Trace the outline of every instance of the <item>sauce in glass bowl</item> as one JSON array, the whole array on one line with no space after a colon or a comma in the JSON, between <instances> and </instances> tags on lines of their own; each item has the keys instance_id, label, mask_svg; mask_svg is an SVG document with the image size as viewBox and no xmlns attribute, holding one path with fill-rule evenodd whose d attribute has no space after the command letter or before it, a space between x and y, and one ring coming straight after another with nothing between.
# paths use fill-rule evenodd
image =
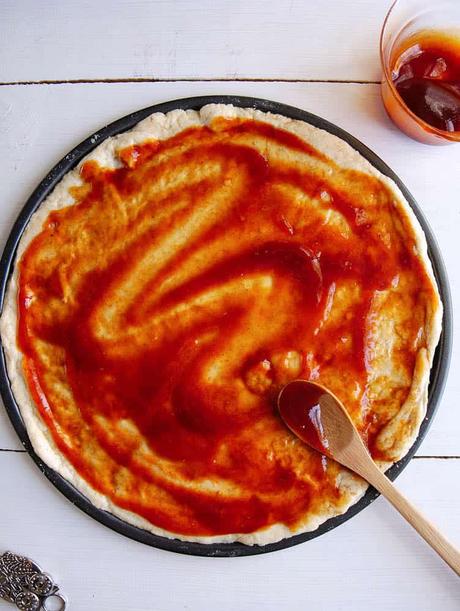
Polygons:
<instances>
[{"instance_id":1,"label":"sauce in glass bowl","mask_svg":"<svg viewBox=\"0 0 460 611\"><path fill-rule=\"evenodd\" d=\"M391 75L393 83L399 95L410 110L422 120L435 128L449 132L460 132L460 40L438 31L422 31L405 40L395 51L391 59Z\"/></svg>"},{"instance_id":2,"label":"sauce in glass bowl","mask_svg":"<svg viewBox=\"0 0 460 611\"><path fill-rule=\"evenodd\" d=\"M447 144L460 141L460 2L456 0L445 0L441 3L428 3L424 0L395 0L383 23L380 39L380 54L382 70L381 92L384 106L389 116L398 128L412 138L427 144Z\"/></svg>"}]
</instances>

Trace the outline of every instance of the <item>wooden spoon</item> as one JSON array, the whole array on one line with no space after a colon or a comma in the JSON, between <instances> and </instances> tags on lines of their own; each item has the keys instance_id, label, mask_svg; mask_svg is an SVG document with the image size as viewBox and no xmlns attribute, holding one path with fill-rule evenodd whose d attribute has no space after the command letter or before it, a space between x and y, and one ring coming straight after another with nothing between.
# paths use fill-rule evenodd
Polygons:
<instances>
[{"instance_id":1,"label":"wooden spoon","mask_svg":"<svg viewBox=\"0 0 460 611\"><path fill-rule=\"evenodd\" d=\"M458 575L460 575L460 552L444 538L438 530L398 491L392 483L376 466L345 408L339 399L328 390L318 384L302 380L295 380L284 387L278 395L278 410L285 424L304 442L358 474L367 481L386 498Z\"/></svg>"}]
</instances>

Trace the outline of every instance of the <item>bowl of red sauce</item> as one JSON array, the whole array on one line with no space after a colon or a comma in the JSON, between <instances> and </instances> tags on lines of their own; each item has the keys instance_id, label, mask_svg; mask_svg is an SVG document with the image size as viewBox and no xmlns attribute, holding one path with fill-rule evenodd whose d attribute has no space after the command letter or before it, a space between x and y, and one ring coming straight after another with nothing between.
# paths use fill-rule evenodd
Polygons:
<instances>
[{"instance_id":1,"label":"bowl of red sauce","mask_svg":"<svg viewBox=\"0 0 460 611\"><path fill-rule=\"evenodd\" d=\"M383 73L382 82L382 99L388 115L401 130L412 138L427 144L446 144L460 141L460 0L440 0L436 2L428 2L420 0L396 0L390 8L383 25L380 41L380 53Z\"/></svg>"}]
</instances>

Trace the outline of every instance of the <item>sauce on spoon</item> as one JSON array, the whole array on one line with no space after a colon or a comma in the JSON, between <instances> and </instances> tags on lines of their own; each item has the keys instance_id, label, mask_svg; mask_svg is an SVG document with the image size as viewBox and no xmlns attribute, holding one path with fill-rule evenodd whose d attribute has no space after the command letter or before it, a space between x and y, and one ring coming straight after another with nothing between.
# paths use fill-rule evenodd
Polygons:
<instances>
[{"instance_id":1,"label":"sauce on spoon","mask_svg":"<svg viewBox=\"0 0 460 611\"><path fill-rule=\"evenodd\" d=\"M318 451L323 454L328 454L329 442L326 436L322 421L320 400L324 393L320 387L311 384L307 384L302 380L297 380L284 387L279 396L278 403L278 408L283 419L291 430L303 441Z\"/></svg>"}]
</instances>

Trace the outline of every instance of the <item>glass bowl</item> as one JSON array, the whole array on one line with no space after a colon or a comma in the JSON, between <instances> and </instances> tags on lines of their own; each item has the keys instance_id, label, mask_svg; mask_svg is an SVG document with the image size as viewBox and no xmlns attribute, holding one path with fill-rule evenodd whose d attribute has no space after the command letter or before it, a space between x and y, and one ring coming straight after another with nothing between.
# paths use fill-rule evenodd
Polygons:
<instances>
[{"instance_id":1,"label":"glass bowl","mask_svg":"<svg viewBox=\"0 0 460 611\"><path fill-rule=\"evenodd\" d=\"M442 0L430 2L423 0L396 0L392 5L384 21L380 38L380 55L383 74L381 88L383 103L388 114L393 121L404 133L417 140L427 144L446 144L460 141L460 131L450 132L436 128L419 117L409 109L399 94L392 80L392 68L398 50L404 41L415 36L418 32L431 31L439 32L457 42L460 50L460 0Z\"/></svg>"}]
</instances>

